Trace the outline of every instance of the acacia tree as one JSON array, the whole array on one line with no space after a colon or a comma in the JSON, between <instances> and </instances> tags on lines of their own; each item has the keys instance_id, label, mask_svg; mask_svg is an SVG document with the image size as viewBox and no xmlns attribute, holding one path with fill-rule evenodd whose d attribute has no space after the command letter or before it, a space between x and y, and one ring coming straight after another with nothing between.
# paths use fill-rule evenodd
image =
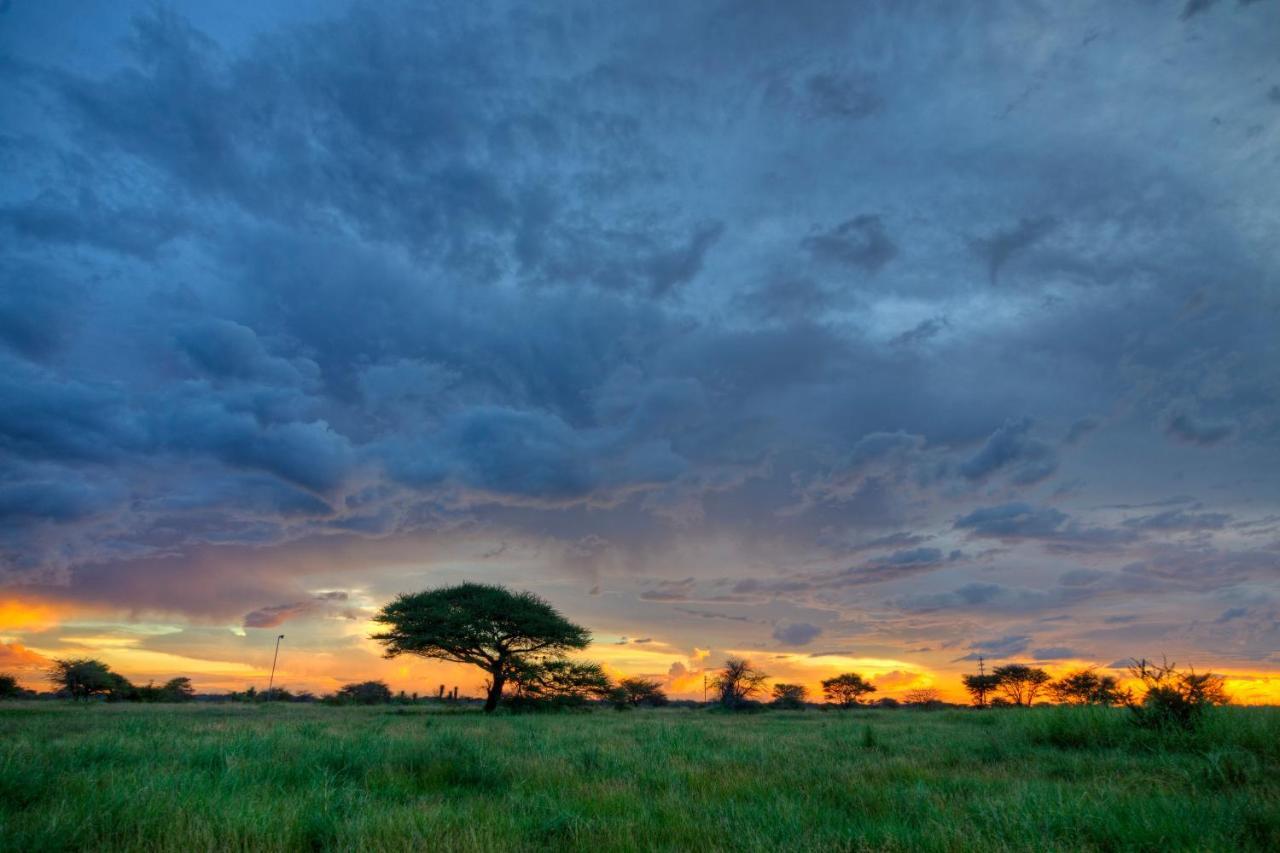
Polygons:
<instances>
[{"instance_id":1,"label":"acacia tree","mask_svg":"<svg viewBox=\"0 0 1280 853\"><path fill-rule=\"evenodd\" d=\"M936 706L942 703L941 694L935 688L927 687L923 688L917 688L906 691L903 696L903 700L906 704L923 707Z\"/></svg>"},{"instance_id":2,"label":"acacia tree","mask_svg":"<svg viewBox=\"0 0 1280 853\"><path fill-rule=\"evenodd\" d=\"M1030 707L1037 696L1051 680L1049 674L1042 669L1020 664L1009 664L994 668L993 673L998 689L1011 704Z\"/></svg>"},{"instance_id":3,"label":"acacia tree","mask_svg":"<svg viewBox=\"0 0 1280 853\"><path fill-rule=\"evenodd\" d=\"M490 675L484 709L488 713L497 707L507 682L522 668L572 650L585 648L591 640L588 630L569 621L547 602L529 591L516 593L497 585L466 583L400 596L385 606L374 619L388 629L371 637L385 645L385 657L392 658L404 654L477 666Z\"/></svg>"},{"instance_id":4,"label":"acacia tree","mask_svg":"<svg viewBox=\"0 0 1280 853\"><path fill-rule=\"evenodd\" d=\"M989 703L988 697L999 687L999 678L993 674L985 673L967 674L961 678L965 689L970 695L974 705L979 708L985 708Z\"/></svg>"},{"instance_id":5,"label":"acacia tree","mask_svg":"<svg viewBox=\"0 0 1280 853\"><path fill-rule=\"evenodd\" d=\"M340 688L335 695L336 701L362 705L386 704L392 701L392 693L389 687L385 682L378 680L356 683L349 683Z\"/></svg>"},{"instance_id":6,"label":"acacia tree","mask_svg":"<svg viewBox=\"0 0 1280 853\"><path fill-rule=\"evenodd\" d=\"M14 675L0 673L0 698L15 698L23 695L23 691Z\"/></svg>"},{"instance_id":7,"label":"acacia tree","mask_svg":"<svg viewBox=\"0 0 1280 853\"><path fill-rule=\"evenodd\" d=\"M1123 701L1124 695L1115 676L1107 675L1100 675L1095 668L1091 667L1069 673L1048 686L1049 692L1057 701L1066 704L1088 704L1109 706L1118 704Z\"/></svg>"},{"instance_id":8,"label":"acacia tree","mask_svg":"<svg viewBox=\"0 0 1280 853\"><path fill-rule=\"evenodd\" d=\"M876 691L876 687L865 680L859 673L845 673L821 682L824 693L828 701L843 708L849 708L859 704L862 696Z\"/></svg>"},{"instance_id":9,"label":"acacia tree","mask_svg":"<svg viewBox=\"0 0 1280 853\"><path fill-rule=\"evenodd\" d=\"M659 681L640 677L630 677L621 679L615 692L617 703L632 706L646 705L659 706L668 704L668 698L663 690Z\"/></svg>"},{"instance_id":10,"label":"acacia tree","mask_svg":"<svg viewBox=\"0 0 1280 853\"><path fill-rule=\"evenodd\" d=\"M73 699L80 700L102 695L110 699L126 698L135 688L123 677L111 671L105 663L92 659L55 659L53 667L49 670L49 680L56 686L65 690Z\"/></svg>"},{"instance_id":11,"label":"acacia tree","mask_svg":"<svg viewBox=\"0 0 1280 853\"><path fill-rule=\"evenodd\" d=\"M804 708L808 692L804 686L796 684L778 683L772 686L772 704L775 708L796 710Z\"/></svg>"},{"instance_id":12,"label":"acacia tree","mask_svg":"<svg viewBox=\"0 0 1280 853\"><path fill-rule=\"evenodd\" d=\"M720 704L730 708L738 708L744 706L756 694L761 690L768 676L756 668L747 660L739 658L728 658L722 668L714 677L711 683L713 688L718 692Z\"/></svg>"}]
</instances>

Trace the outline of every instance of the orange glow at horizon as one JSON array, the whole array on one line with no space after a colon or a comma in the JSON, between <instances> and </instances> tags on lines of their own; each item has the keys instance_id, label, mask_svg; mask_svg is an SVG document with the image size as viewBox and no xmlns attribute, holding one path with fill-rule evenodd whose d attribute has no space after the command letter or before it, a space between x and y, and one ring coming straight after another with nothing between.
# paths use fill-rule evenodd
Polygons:
<instances>
[{"instance_id":1,"label":"orange glow at horizon","mask_svg":"<svg viewBox=\"0 0 1280 853\"><path fill-rule=\"evenodd\" d=\"M221 647L216 641L192 654L140 646L144 637L182 630L177 626L139 626L131 622L91 623L65 622L69 612L39 601L0 599L0 672L11 671L29 689L48 690L43 669L56 657L97 657L135 683L160 682L179 675L191 676L199 692L239 691L251 686L264 690L269 676L271 648L264 646L246 656L243 648ZM821 680L846 672L858 672L878 689L866 699L901 698L910 690L931 687L946 701L965 705L969 700L960 678L974 667L938 666L885 657L811 656L805 653L675 646L657 639L644 643L601 643L574 657L599 662L613 679L635 676L657 679L673 698L702 699L704 678L713 674L726 656L746 657L769 676L765 691L778 682L802 684L809 692L809 701L822 702ZM384 660L376 643L363 640L330 649L315 645L283 648L275 679L277 686L323 694L352 681L382 679L396 691L427 696L457 686L463 695L479 695L487 675L474 667L410 657ZM1280 705L1280 672L1197 665L1196 670L1222 673L1233 703L1253 705ZM1056 677L1091 665L1116 675L1125 686L1134 686L1126 674L1082 659L1037 664ZM367 637L364 626L342 623L342 638ZM34 644L23 635L44 632L44 639ZM68 633L49 637L63 623Z\"/></svg>"}]
</instances>

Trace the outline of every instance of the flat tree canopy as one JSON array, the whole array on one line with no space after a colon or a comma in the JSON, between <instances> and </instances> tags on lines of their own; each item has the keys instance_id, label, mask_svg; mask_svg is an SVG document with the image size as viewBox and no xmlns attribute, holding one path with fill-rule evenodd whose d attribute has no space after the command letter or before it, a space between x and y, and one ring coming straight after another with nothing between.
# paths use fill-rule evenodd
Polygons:
<instances>
[{"instance_id":1,"label":"flat tree canopy","mask_svg":"<svg viewBox=\"0 0 1280 853\"><path fill-rule=\"evenodd\" d=\"M492 712L500 700L505 682L521 668L543 658L586 647L591 640L588 630L571 622L541 597L529 592L513 592L499 585L465 583L412 594L402 594L384 607L374 620L388 629L371 637L385 644L385 656L390 658L405 654L478 666L491 676L484 710Z\"/></svg>"}]
</instances>

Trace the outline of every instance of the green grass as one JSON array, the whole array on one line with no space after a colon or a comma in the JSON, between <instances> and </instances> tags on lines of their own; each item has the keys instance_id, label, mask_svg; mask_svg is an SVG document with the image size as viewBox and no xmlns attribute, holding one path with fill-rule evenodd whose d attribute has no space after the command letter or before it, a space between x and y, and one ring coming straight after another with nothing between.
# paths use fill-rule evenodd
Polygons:
<instances>
[{"instance_id":1,"label":"green grass","mask_svg":"<svg viewBox=\"0 0 1280 853\"><path fill-rule=\"evenodd\" d=\"M53 703L0 703L0 850L453 850L1073 849L1280 849L1280 709L1218 708L1202 731L1189 737L1136 730L1115 710L775 712L740 716L685 710L482 717L477 713L433 713L417 708L337 708L306 706L87 706Z\"/></svg>"}]
</instances>

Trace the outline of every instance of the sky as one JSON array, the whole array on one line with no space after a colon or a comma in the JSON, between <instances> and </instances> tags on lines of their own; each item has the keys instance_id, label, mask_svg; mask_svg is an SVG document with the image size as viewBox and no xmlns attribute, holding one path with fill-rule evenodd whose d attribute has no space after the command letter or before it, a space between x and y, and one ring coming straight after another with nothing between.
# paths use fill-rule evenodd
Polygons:
<instances>
[{"instance_id":1,"label":"sky","mask_svg":"<svg viewBox=\"0 0 1280 853\"><path fill-rule=\"evenodd\" d=\"M703 674L731 654L745 655L776 679L806 683L857 670L888 696L931 685L950 698L976 663L1030 662L1056 672L1148 656L1226 673L1239 701L1280 701L1280 2L1264 0L696 3L107 2L4 0L0 13L0 667L38 688L51 658L97 656L137 682L188 674L206 692L265 685L276 635L285 634L275 683L321 693L371 677L412 692L481 685L480 672L429 661L381 658L369 618L394 595L470 580L536 591L596 636L588 655L616 673L659 677L675 696L701 696Z\"/></svg>"}]
</instances>

